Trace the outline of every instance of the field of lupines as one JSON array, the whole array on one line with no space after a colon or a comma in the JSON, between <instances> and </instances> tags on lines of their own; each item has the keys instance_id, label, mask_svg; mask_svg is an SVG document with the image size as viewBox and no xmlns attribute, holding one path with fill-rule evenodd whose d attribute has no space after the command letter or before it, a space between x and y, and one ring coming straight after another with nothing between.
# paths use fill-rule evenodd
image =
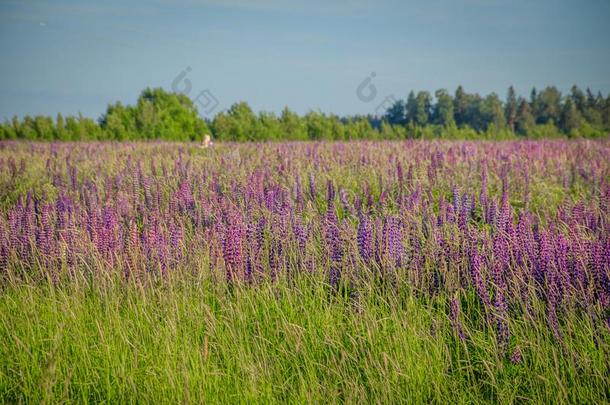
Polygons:
<instances>
[{"instance_id":1,"label":"field of lupines","mask_svg":"<svg viewBox=\"0 0 610 405\"><path fill-rule=\"evenodd\" d=\"M221 144L205 150L191 143L0 143L0 398L1 402L115 401L194 402L536 402L606 403L610 401L610 140L592 141L279 143L266 144Z\"/></svg>"}]
</instances>

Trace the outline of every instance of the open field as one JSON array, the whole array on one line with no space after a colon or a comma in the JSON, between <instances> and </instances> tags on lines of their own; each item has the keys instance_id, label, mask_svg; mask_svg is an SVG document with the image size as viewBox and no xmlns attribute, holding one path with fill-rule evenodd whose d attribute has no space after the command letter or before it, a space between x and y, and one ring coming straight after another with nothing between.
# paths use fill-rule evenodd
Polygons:
<instances>
[{"instance_id":1,"label":"open field","mask_svg":"<svg viewBox=\"0 0 610 405\"><path fill-rule=\"evenodd\" d=\"M190 143L0 143L0 402L223 402L316 402L382 403L457 402L609 403L610 393L610 140L588 141L437 142L430 141L330 143L220 144L206 150Z\"/></svg>"}]
</instances>

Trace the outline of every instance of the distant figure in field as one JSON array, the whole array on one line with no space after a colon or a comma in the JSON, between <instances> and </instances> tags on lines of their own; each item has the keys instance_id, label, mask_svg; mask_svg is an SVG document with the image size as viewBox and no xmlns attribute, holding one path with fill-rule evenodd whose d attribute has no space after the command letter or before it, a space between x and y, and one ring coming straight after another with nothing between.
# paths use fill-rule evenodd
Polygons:
<instances>
[{"instance_id":1,"label":"distant figure in field","mask_svg":"<svg viewBox=\"0 0 610 405\"><path fill-rule=\"evenodd\" d=\"M209 134L205 134L207 135L204 135L204 140L203 138L202 146L203 148L207 148L213 145L213 143Z\"/></svg>"}]
</instances>

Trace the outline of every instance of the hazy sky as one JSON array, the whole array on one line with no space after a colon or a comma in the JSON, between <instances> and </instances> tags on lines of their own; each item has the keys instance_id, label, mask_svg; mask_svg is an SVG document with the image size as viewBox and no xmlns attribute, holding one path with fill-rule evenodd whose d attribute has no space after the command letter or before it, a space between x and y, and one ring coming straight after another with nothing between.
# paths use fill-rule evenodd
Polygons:
<instances>
[{"instance_id":1,"label":"hazy sky","mask_svg":"<svg viewBox=\"0 0 610 405\"><path fill-rule=\"evenodd\" d=\"M149 86L171 89L173 80L188 66L192 99L206 88L219 102L218 110L240 100L248 101L255 110L280 111L286 104L301 114L311 109L346 114L373 112L386 96L405 97L409 90L434 90L447 87L452 93L459 83L467 90L484 94L495 91L503 98L510 83L522 94L528 94L532 86L556 85L565 92L574 84L608 93L610 89L610 0L544 1L465 0L441 1L367 1L355 0L293 2L274 0L254 0L98 1L0 1L0 118L28 114L82 113L96 119L110 101L134 102L142 88ZM357 86L373 72L377 96L366 102L356 97Z\"/></svg>"}]
</instances>

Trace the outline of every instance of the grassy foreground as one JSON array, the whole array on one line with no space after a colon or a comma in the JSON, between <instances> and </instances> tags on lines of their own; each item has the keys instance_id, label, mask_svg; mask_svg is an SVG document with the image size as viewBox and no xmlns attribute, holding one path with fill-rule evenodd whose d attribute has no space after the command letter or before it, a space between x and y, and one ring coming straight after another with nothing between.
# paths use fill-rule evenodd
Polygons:
<instances>
[{"instance_id":1,"label":"grassy foreground","mask_svg":"<svg viewBox=\"0 0 610 405\"><path fill-rule=\"evenodd\" d=\"M560 347L543 321L510 323L512 359L499 356L493 331L475 332L474 324L481 321L479 313L466 310L461 315L468 340L459 340L447 316L444 300L424 301L412 292L391 287L362 289L360 295L332 294L321 280L306 275L295 281L253 286L218 283L205 278L157 281L155 285L129 284L110 279L67 283L58 286L21 284L6 287L0 296L0 401L5 402L53 403L62 402L240 403L265 402L344 402L355 403L436 402L469 403L481 401L603 403L608 401L608 335L595 347L592 324L576 318Z\"/></svg>"}]
</instances>

